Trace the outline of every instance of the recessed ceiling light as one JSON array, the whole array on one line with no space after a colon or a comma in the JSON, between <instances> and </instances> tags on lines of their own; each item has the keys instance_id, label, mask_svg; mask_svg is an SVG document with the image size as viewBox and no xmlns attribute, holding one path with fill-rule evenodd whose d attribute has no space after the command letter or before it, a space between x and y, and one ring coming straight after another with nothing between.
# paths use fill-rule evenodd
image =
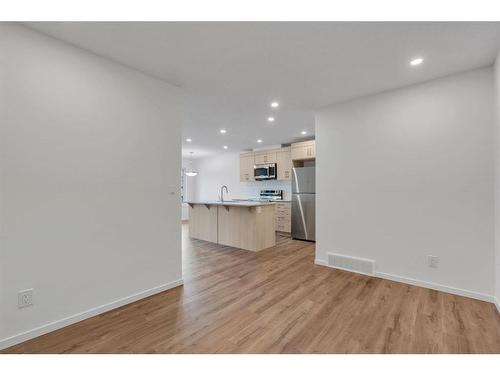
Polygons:
<instances>
[{"instance_id":1,"label":"recessed ceiling light","mask_svg":"<svg viewBox=\"0 0 500 375\"><path fill-rule=\"evenodd\" d=\"M262 139L258 139L257 142L258 143L262 143L263 142Z\"/></svg>"},{"instance_id":2,"label":"recessed ceiling light","mask_svg":"<svg viewBox=\"0 0 500 375\"><path fill-rule=\"evenodd\" d=\"M191 138L187 138L186 140L187 142L191 142L193 140Z\"/></svg>"},{"instance_id":3,"label":"recessed ceiling light","mask_svg":"<svg viewBox=\"0 0 500 375\"><path fill-rule=\"evenodd\" d=\"M273 102L269 105L273 108L275 108L279 107L279 103L276 101Z\"/></svg>"},{"instance_id":4,"label":"recessed ceiling light","mask_svg":"<svg viewBox=\"0 0 500 375\"><path fill-rule=\"evenodd\" d=\"M220 133L223 134L225 134L227 132L226 129L220 129Z\"/></svg>"},{"instance_id":5,"label":"recessed ceiling light","mask_svg":"<svg viewBox=\"0 0 500 375\"><path fill-rule=\"evenodd\" d=\"M413 66L417 66L421 64L424 60L423 58L419 57L417 58L415 58L410 61L410 65Z\"/></svg>"},{"instance_id":6,"label":"recessed ceiling light","mask_svg":"<svg viewBox=\"0 0 500 375\"><path fill-rule=\"evenodd\" d=\"M224 145L223 148L224 149L228 149L228 146Z\"/></svg>"},{"instance_id":7,"label":"recessed ceiling light","mask_svg":"<svg viewBox=\"0 0 500 375\"><path fill-rule=\"evenodd\" d=\"M275 120L275 118L273 117L268 117L267 121L270 122L274 122Z\"/></svg>"},{"instance_id":8,"label":"recessed ceiling light","mask_svg":"<svg viewBox=\"0 0 500 375\"><path fill-rule=\"evenodd\" d=\"M301 131L302 136L303 135L306 135L307 133L307 131Z\"/></svg>"}]
</instances>

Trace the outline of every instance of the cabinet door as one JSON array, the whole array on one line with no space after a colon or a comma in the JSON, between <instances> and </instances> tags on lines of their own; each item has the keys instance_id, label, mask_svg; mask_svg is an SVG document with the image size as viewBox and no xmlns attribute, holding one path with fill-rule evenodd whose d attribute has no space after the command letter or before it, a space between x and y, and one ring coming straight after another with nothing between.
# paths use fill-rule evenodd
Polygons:
<instances>
[{"instance_id":1,"label":"cabinet door","mask_svg":"<svg viewBox=\"0 0 500 375\"><path fill-rule=\"evenodd\" d=\"M301 160L314 159L316 155L315 154L315 141L305 141L307 142L303 142L292 144L291 148L291 152L292 160Z\"/></svg>"},{"instance_id":2,"label":"cabinet door","mask_svg":"<svg viewBox=\"0 0 500 375\"><path fill-rule=\"evenodd\" d=\"M266 163L267 155L264 153L256 153L254 156L255 165L256 164L264 164Z\"/></svg>"},{"instance_id":3,"label":"cabinet door","mask_svg":"<svg viewBox=\"0 0 500 375\"><path fill-rule=\"evenodd\" d=\"M307 147L307 157L310 158L315 158L315 143L314 143Z\"/></svg>"},{"instance_id":4,"label":"cabinet door","mask_svg":"<svg viewBox=\"0 0 500 375\"><path fill-rule=\"evenodd\" d=\"M265 163L277 163L277 152L275 149L274 151L270 151L265 154Z\"/></svg>"},{"instance_id":5,"label":"cabinet door","mask_svg":"<svg viewBox=\"0 0 500 375\"><path fill-rule=\"evenodd\" d=\"M296 145L292 145L291 150L291 159L294 160L303 160L308 158L307 153L307 146L300 145L294 146Z\"/></svg>"},{"instance_id":6,"label":"cabinet door","mask_svg":"<svg viewBox=\"0 0 500 375\"><path fill-rule=\"evenodd\" d=\"M266 164L277 163L277 152L275 151L270 151L268 152L260 152L255 154L254 156L255 164Z\"/></svg>"},{"instance_id":7,"label":"cabinet door","mask_svg":"<svg viewBox=\"0 0 500 375\"><path fill-rule=\"evenodd\" d=\"M244 155L240 155L240 180L241 182L248 181L253 181L254 179L254 158L253 154L246 154Z\"/></svg>"},{"instance_id":8,"label":"cabinet door","mask_svg":"<svg viewBox=\"0 0 500 375\"><path fill-rule=\"evenodd\" d=\"M277 170L278 174L277 179L280 180L290 180L291 178L291 172L292 166L291 153L290 149L286 149L288 150L283 150L277 153Z\"/></svg>"}]
</instances>

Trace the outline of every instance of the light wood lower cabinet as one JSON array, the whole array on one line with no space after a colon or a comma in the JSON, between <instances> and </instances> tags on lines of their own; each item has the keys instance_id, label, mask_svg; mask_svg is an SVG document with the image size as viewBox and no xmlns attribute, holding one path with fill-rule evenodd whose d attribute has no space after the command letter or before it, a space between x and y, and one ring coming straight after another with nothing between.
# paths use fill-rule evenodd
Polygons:
<instances>
[{"instance_id":1,"label":"light wood lower cabinet","mask_svg":"<svg viewBox=\"0 0 500 375\"><path fill-rule=\"evenodd\" d=\"M291 203L287 202L283 202L279 203L276 203L275 220L275 227L276 231L279 231L289 233L291 232Z\"/></svg>"}]
</instances>

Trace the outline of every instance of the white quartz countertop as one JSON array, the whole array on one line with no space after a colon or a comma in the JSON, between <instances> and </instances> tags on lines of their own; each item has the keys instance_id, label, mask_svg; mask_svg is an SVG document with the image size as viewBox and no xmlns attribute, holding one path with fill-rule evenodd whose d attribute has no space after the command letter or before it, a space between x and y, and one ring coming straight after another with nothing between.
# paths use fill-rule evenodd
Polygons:
<instances>
[{"instance_id":1,"label":"white quartz countertop","mask_svg":"<svg viewBox=\"0 0 500 375\"><path fill-rule=\"evenodd\" d=\"M259 206L272 205L276 203L277 202L270 201L272 202L249 201L241 200L226 200L222 202L220 201L212 201L208 200L210 201L193 201L185 202L191 205L197 204L208 205L234 206L249 207Z\"/></svg>"}]
</instances>

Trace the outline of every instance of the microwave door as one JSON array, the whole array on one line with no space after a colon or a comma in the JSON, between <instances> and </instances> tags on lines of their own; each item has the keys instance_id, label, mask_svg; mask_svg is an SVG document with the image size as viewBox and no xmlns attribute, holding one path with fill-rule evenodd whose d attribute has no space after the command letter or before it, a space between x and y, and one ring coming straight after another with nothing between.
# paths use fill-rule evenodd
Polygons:
<instances>
[{"instance_id":1,"label":"microwave door","mask_svg":"<svg viewBox=\"0 0 500 375\"><path fill-rule=\"evenodd\" d=\"M255 179L264 179L268 178L268 168L266 167L255 167L254 170L254 175Z\"/></svg>"}]
</instances>

